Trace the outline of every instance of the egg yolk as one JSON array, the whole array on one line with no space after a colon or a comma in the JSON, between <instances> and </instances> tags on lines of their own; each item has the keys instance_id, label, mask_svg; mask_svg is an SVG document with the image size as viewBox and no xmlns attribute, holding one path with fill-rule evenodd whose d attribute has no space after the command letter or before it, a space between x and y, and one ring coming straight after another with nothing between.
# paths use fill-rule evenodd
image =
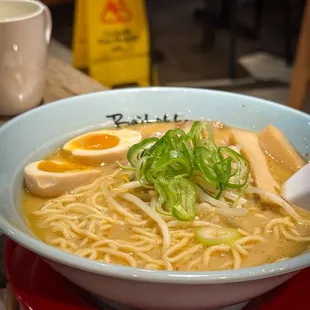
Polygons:
<instances>
[{"instance_id":1,"label":"egg yolk","mask_svg":"<svg viewBox=\"0 0 310 310\"><path fill-rule=\"evenodd\" d=\"M114 147L119 144L120 139L117 136L108 134L94 134L90 135L87 135L83 137L81 137L75 140L71 143L71 149L76 149L95 150L101 150L108 149Z\"/></svg>"},{"instance_id":2,"label":"egg yolk","mask_svg":"<svg viewBox=\"0 0 310 310\"><path fill-rule=\"evenodd\" d=\"M77 170L85 170L86 168L82 166L66 163L62 164L51 161L42 161L38 164L37 168L42 171L49 172L60 173Z\"/></svg>"}]
</instances>

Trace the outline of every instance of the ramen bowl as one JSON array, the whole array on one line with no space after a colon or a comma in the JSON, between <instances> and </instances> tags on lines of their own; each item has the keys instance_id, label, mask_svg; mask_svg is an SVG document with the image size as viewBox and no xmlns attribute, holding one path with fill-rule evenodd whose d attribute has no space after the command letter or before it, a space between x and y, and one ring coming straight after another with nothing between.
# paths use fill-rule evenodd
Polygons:
<instances>
[{"instance_id":1,"label":"ramen bowl","mask_svg":"<svg viewBox=\"0 0 310 310\"><path fill-rule=\"evenodd\" d=\"M21 191L23 183L23 169L27 163L40 159L67 139L81 133L108 125L132 124L154 120L163 122L183 120L220 120L228 125L256 131L260 130L268 124L272 124L281 129L297 150L307 158L310 141L310 116L275 103L240 95L216 91L181 88L143 88L137 89L115 90L75 97L37 108L17 117L0 128L0 228L4 234L18 243L39 255L58 272L71 281L95 295L142 309L180 309L188 310L218 308L248 300L266 292L283 283L300 270L310 265L310 253L306 252L296 257L280 262L236 270L187 272L171 271L152 271L102 263L69 254L42 242L32 233L26 224L21 209Z\"/></svg>"}]
</instances>

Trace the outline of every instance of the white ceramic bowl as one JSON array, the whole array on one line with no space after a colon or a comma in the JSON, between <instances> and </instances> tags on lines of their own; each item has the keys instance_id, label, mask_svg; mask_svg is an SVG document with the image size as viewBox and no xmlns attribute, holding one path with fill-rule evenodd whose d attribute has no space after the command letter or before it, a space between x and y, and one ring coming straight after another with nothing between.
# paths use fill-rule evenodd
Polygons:
<instances>
[{"instance_id":1,"label":"white ceramic bowl","mask_svg":"<svg viewBox=\"0 0 310 310\"><path fill-rule=\"evenodd\" d=\"M301 153L307 154L310 141L310 116L274 103L249 97L222 92L179 88L143 88L111 91L70 98L32 110L12 120L0 128L0 229L8 236L20 244L45 258L51 266L73 282L91 292L103 297L136 307L147 309L185 309L190 310L214 308L236 303L253 298L279 285L291 277L296 272L310 265L310 253L306 253L294 258L282 262L238 270L207 272L182 272L148 271L101 263L72 255L45 244L36 238L25 225L20 205L20 194L23 177L23 167L31 161L39 159L66 139L84 131L91 130L102 126L113 119L119 122L132 122L157 118L162 120L185 119L201 119L220 120L230 125L253 130L258 130L271 123L280 128L288 138Z\"/></svg>"}]
</instances>

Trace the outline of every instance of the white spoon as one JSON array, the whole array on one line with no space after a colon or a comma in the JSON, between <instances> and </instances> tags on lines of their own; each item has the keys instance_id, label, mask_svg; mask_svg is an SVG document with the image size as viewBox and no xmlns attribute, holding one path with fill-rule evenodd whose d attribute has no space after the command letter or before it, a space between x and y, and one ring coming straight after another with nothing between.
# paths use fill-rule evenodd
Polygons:
<instances>
[{"instance_id":1,"label":"white spoon","mask_svg":"<svg viewBox=\"0 0 310 310\"><path fill-rule=\"evenodd\" d=\"M310 211L310 163L309 163L299 170L291 177L286 181L283 187L283 194L285 199L299 207L306 209Z\"/></svg>"}]
</instances>

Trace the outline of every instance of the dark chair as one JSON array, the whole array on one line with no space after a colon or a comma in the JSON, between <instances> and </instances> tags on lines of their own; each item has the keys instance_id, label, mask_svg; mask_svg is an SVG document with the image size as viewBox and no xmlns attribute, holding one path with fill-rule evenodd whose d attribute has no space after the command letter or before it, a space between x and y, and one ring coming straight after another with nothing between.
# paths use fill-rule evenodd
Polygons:
<instances>
[{"instance_id":1,"label":"dark chair","mask_svg":"<svg viewBox=\"0 0 310 310\"><path fill-rule=\"evenodd\" d=\"M205 9L196 11L194 15L195 17L200 23L202 27L202 32L203 36L201 45L203 48L210 47L214 44L216 35L215 33L218 28L228 28L230 35L229 68L229 76L232 80L236 78L236 67L237 55L236 51L237 47L237 41L240 33L250 39L254 39L258 38L262 22L262 16L264 8L264 0L255 0L253 3L253 25L249 27L238 22L236 15L238 9L242 3L237 0L226 0L216 1L216 4L219 5L217 13L213 11L209 0L205 0ZM284 38L284 51L287 64L291 64L293 59L292 46L291 5L291 0L281 0L278 7L282 10L284 18L283 28Z\"/></svg>"}]
</instances>

